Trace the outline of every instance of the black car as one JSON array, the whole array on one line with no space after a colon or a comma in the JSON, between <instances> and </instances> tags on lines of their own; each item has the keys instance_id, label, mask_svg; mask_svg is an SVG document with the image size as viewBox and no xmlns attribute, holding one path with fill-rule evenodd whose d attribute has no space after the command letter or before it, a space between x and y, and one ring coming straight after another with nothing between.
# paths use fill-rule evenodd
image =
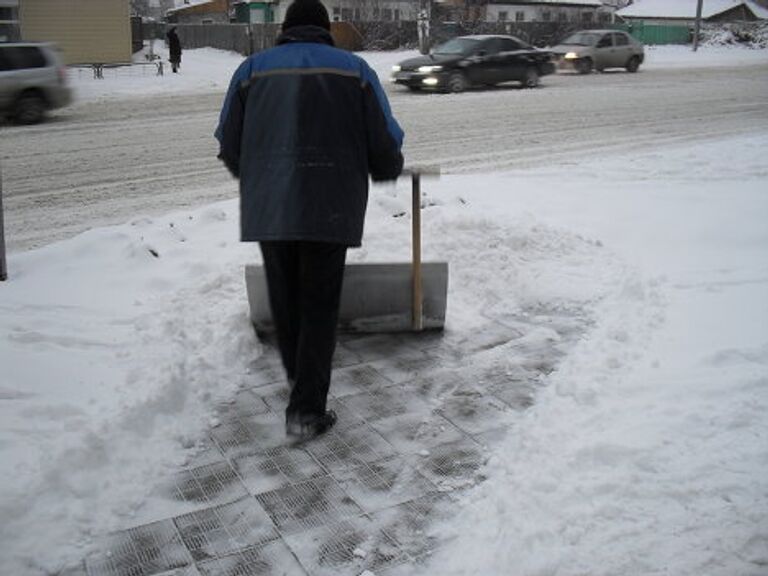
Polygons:
<instances>
[{"instance_id":1,"label":"black car","mask_svg":"<svg viewBox=\"0 0 768 576\"><path fill-rule=\"evenodd\" d=\"M413 90L438 90L448 92L461 92L472 86L490 86L515 80L526 87L537 87L541 76L553 73L555 68L551 52L535 48L512 36L494 35L474 35L454 38L438 46L428 55L406 60L393 67L392 82L404 85Z\"/></svg>"}]
</instances>

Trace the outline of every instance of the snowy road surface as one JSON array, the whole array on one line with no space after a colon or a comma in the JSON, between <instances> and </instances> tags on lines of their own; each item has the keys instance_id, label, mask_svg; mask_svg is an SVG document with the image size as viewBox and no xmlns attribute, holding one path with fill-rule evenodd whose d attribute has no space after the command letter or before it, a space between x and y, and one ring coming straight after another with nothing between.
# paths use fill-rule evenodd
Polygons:
<instances>
[{"instance_id":1,"label":"snowy road surface","mask_svg":"<svg viewBox=\"0 0 768 576\"><path fill-rule=\"evenodd\" d=\"M406 133L406 156L409 163L438 163L449 173L570 164L602 152L639 152L670 144L709 140L735 134L766 132L768 122L765 95L768 91L768 64L746 66L690 69L646 69L635 75L619 72L588 76L564 75L545 77L543 88L532 91L513 86L457 95L422 95L389 88L392 106ZM77 234L93 226L120 223L139 214L162 214L166 211L234 196L236 187L215 156L217 151L212 135L223 93L211 93L86 102L56 114L53 121L33 128L3 127L2 158L7 240L9 251L26 250Z\"/></svg>"}]
</instances>

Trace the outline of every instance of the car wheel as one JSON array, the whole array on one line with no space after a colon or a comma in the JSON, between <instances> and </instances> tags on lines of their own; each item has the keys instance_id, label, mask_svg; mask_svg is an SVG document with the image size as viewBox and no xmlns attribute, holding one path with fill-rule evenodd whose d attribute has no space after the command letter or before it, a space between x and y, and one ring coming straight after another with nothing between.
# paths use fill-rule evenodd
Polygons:
<instances>
[{"instance_id":1,"label":"car wheel","mask_svg":"<svg viewBox=\"0 0 768 576\"><path fill-rule=\"evenodd\" d=\"M40 122L44 117L46 109L46 104L41 95L33 92L26 92L19 97L15 105L14 114L15 121L19 124L34 124Z\"/></svg>"},{"instance_id":2,"label":"car wheel","mask_svg":"<svg viewBox=\"0 0 768 576\"><path fill-rule=\"evenodd\" d=\"M593 68L593 62L591 58L585 58L578 60L576 66L576 70L581 74L587 74L591 72Z\"/></svg>"},{"instance_id":3,"label":"car wheel","mask_svg":"<svg viewBox=\"0 0 768 576\"><path fill-rule=\"evenodd\" d=\"M634 56L629 59L626 65L626 70L631 73L635 73L638 69L640 64L640 60L638 56Z\"/></svg>"},{"instance_id":4,"label":"car wheel","mask_svg":"<svg viewBox=\"0 0 768 576\"><path fill-rule=\"evenodd\" d=\"M538 86L540 77L537 69L533 67L530 67L526 69L524 78L523 82L523 86L527 88L534 88Z\"/></svg>"},{"instance_id":5,"label":"car wheel","mask_svg":"<svg viewBox=\"0 0 768 576\"><path fill-rule=\"evenodd\" d=\"M448 87L449 91L454 93L458 93L462 92L467 89L468 83L464 74L458 72L454 72L449 78L448 83Z\"/></svg>"}]
</instances>

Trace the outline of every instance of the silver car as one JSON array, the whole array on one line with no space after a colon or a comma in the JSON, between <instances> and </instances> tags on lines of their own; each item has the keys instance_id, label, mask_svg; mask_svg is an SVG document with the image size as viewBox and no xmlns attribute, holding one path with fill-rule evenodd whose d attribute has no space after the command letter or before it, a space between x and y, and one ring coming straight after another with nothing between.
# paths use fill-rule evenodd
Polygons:
<instances>
[{"instance_id":1,"label":"silver car","mask_svg":"<svg viewBox=\"0 0 768 576\"><path fill-rule=\"evenodd\" d=\"M615 30L588 30L574 33L550 50L556 54L559 69L574 70L585 75L593 70L601 71L610 68L624 68L629 72L636 72L644 60L644 49L643 45L626 32Z\"/></svg>"},{"instance_id":2,"label":"silver car","mask_svg":"<svg viewBox=\"0 0 768 576\"><path fill-rule=\"evenodd\" d=\"M67 70L53 45L37 43L1 43L0 48L0 115L6 116L21 124L33 124L42 120L47 110L58 108L68 105L72 99L72 93L67 80Z\"/></svg>"}]
</instances>

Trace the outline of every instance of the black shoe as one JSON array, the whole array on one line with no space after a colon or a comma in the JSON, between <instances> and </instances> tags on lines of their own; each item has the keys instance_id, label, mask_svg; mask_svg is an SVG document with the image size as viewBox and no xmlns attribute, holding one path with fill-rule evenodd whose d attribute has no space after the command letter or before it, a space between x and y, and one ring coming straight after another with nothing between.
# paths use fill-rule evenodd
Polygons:
<instances>
[{"instance_id":1,"label":"black shoe","mask_svg":"<svg viewBox=\"0 0 768 576\"><path fill-rule=\"evenodd\" d=\"M286 422L286 434L290 437L298 441L304 441L312 439L323 434L335 425L337 418L336 413L332 410L328 410L324 415L302 416L297 415L287 417Z\"/></svg>"}]
</instances>

